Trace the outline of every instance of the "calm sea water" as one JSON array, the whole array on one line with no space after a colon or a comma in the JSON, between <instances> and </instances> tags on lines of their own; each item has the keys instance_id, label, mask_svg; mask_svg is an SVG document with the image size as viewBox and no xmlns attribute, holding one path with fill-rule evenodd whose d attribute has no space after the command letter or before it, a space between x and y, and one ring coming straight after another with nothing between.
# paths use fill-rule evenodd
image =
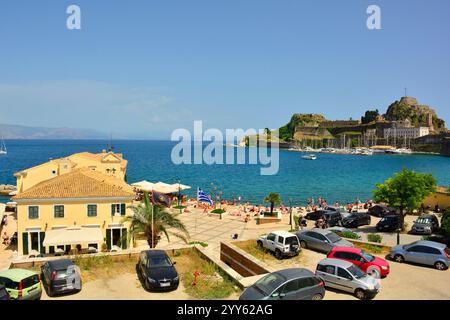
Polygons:
<instances>
[{"instance_id":1,"label":"calm sea water","mask_svg":"<svg viewBox=\"0 0 450 320\"><path fill-rule=\"evenodd\" d=\"M232 198L240 195L245 202L261 203L266 194L273 191L279 193L286 204L290 200L296 204L305 202L308 197L324 197L331 203L335 201L344 202L353 201L358 197L362 200L370 199L375 185L382 182L393 174L405 167L421 172L432 173L441 185L450 185L450 157L419 155L386 155L362 156L319 154L316 161L301 160L301 153L280 151L280 170L276 176L260 176L260 165L174 165L171 161L171 150L175 143L166 141L114 141L115 151L123 153L125 158L129 160L127 175L127 181L131 183L145 179L154 182L161 181L169 183L180 182L194 187L187 194L194 195L198 186L208 192L212 189L211 182L221 190L225 198ZM15 184L13 173L47 161L52 158L57 158L84 151L99 152L107 147L108 141L88 140L67 141L45 140L11 140L6 142L9 154L0 157L0 184ZM8 198L0 198L4 203Z\"/></svg>"}]
</instances>

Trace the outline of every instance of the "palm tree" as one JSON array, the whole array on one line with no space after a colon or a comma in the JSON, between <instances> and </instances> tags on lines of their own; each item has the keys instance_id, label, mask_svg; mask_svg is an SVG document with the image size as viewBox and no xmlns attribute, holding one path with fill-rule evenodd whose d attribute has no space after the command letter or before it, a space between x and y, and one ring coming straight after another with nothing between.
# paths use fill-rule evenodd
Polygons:
<instances>
[{"instance_id":1,"label":"palm tree","mask_svg":"<svg viewBox=\"0 0 450 320\"><path fill-rule=\"evenodd\" d=\"M151 248L155 248L158 243L160 237L159 236L162 232L166 237L169 242L170 242L169 234L181 239L186 242L189 234L184 224L177 218L178 214L171 214L164 208L162 206L154 205L150 202L149 196L146 191L144 194L144 202L136 206L129 206L133 211L133 216L128 216L123 219L121 223L130 222L129 234L135 239L140 234L144 234L150 247ZM174 229L180 232L175 232L170 229Z\"/></svg>"},{"instance_id":2,"label":"palm tree","mask_svg":"<svg viewBox=\"0 0 450 320\"><path fill-rule=\"evenodd\" d=\"M270 213L272 216L273 212L274 206L279 204L281 203L281 199L279 194L277 193L271 192L264 198L264 202L270 203Z\"/></svg>"}]
</instances>

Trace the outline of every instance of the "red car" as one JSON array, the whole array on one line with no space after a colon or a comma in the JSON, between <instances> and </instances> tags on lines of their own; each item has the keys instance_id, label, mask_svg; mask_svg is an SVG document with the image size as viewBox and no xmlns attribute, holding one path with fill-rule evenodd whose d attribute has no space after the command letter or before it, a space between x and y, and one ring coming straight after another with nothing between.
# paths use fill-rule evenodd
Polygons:
<instances>
[{"instance_id":1,"label":"red car","mask_svg":"<svg viewBox=\"0 0 450 320\"><path fill-rule=\"evenodd\" d=\"M328 253L327 257L332 258L339 259L351 262L357 266L363 271L377 278L384 277L388 275L390 271L390 267L388 262L384 259L370 255L363 250L351 247L335 247Z\"/></svg>"}]
</instances>

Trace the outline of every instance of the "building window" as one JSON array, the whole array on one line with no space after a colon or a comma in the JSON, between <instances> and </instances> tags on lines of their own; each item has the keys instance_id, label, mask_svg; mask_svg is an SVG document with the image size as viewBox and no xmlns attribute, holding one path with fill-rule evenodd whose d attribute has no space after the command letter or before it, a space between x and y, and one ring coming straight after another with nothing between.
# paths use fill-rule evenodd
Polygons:
<instances>
[{"instance_id":1,"label":"building window","mask_svg":"<svg viewBox=\"0 0 450 320\"><path fill-rule=\"evenodd\" d=\"M125 204L112 204L111 207L111 212L112 216L124 216L125 214L126 207Z\"/></svg>"},{"instance_id":2,"label":"building window","mask_svg":"<svg viewBox=\"0 0 450 320\"><path fill-rule=\"evenodd\" d=\"M54 208L54 217L57 218L64 218L64 206L62 205L55 205Z\"/></svg>"},{"instance_id":3,"label":"building window","mask_svg":"<svg viewBox=\"0 0 450 320\"><path fill-rule=\"evenodd\" d=\"M37 206L29 206L28 209L28 218L31 219L38 219L39 217L39 207Z\"/></svg>"},{"instance_id":4,"label":"building window","mask_svg":"<svg viewBox=\"0 0 450 320\"><path fill-rule=\"evenodd\" d=\"M88 217L96 217L97 215L97 205L88 205L87 207L87 211Z\"/></svg>"}]
</instances>

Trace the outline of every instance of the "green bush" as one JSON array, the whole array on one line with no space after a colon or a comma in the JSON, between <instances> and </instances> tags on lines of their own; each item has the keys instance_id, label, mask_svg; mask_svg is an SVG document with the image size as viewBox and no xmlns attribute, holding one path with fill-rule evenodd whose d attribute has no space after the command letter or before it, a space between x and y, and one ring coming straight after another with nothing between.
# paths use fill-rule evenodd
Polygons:
<instances>
[{"instance_id":1,"label":"green bush","mask_svg":"<svg viewBox=\"0 0 450 320\"><path fill-rule=\"evenodd\" d=\"M203 247L207 247L208 245L209 244L204 242L198 241L192 241L187 244L191 245L195 245L197 244L202 246Z\"/></svg>"},{"instance_id":2,"label":"green bush","mask_svg":"<svg viewBox=\"0 0 450 320\"><path fill-rule=\"evenodd\" d=\"M174 257L178 257L181 256L182 253L181 250L175 250L174 253Z\"/></svg>"},{"instance_id":3,"label":"green bush","mask_svg":"<svg viewBox=\"0 0 450 320\"><path fill-rule=\"evenodd\" d=\"M441 221L441 232L443 235L450 236L450 209L448 209L443 213Z\"/></svg>"},{"instance_id":4,"label":"green bush","mask_svg":"<svg viewBox=\"0 0 450 320\"><path fill-rule=\"evenodd\" d=\"M383 250L383 248L379 246L375 245L367 245L366 247L366 251L368 251L370 253L374 254L378 254L382 252Z\"/></svg>"},{"instance_id":5,"label":"green bush","mask_svg":"<svg viewBox=\"0 0 450 320\"><path fill-rule=\"evenodd\" d=\"M221 214L226 212L225 210L221 209L215 209L211 211L211 213L216 214Z\"/></svg>"},{"instance_id":6,"label":"green bush","mask_svg":"<svg viewBox=\"0 0 450 320\"><path fill-rule=\"evenodd\" d=\"M382 242L383 237L381 235L377 234L368 234L367 238L369 242L380 243Z\"/></svg>"},{"instance_id":7,"label":"green bush","mask_svg":"<svg viewBox=\"0 0 450 320\"><path fill-rule=\"evenodd\" d=\"M339 231L335 231L335 233L344 238L354 239L356 240L360 240L361 238L357 233L350 231L345 231L343 232Z\"/></svg>"}]
</instances>

